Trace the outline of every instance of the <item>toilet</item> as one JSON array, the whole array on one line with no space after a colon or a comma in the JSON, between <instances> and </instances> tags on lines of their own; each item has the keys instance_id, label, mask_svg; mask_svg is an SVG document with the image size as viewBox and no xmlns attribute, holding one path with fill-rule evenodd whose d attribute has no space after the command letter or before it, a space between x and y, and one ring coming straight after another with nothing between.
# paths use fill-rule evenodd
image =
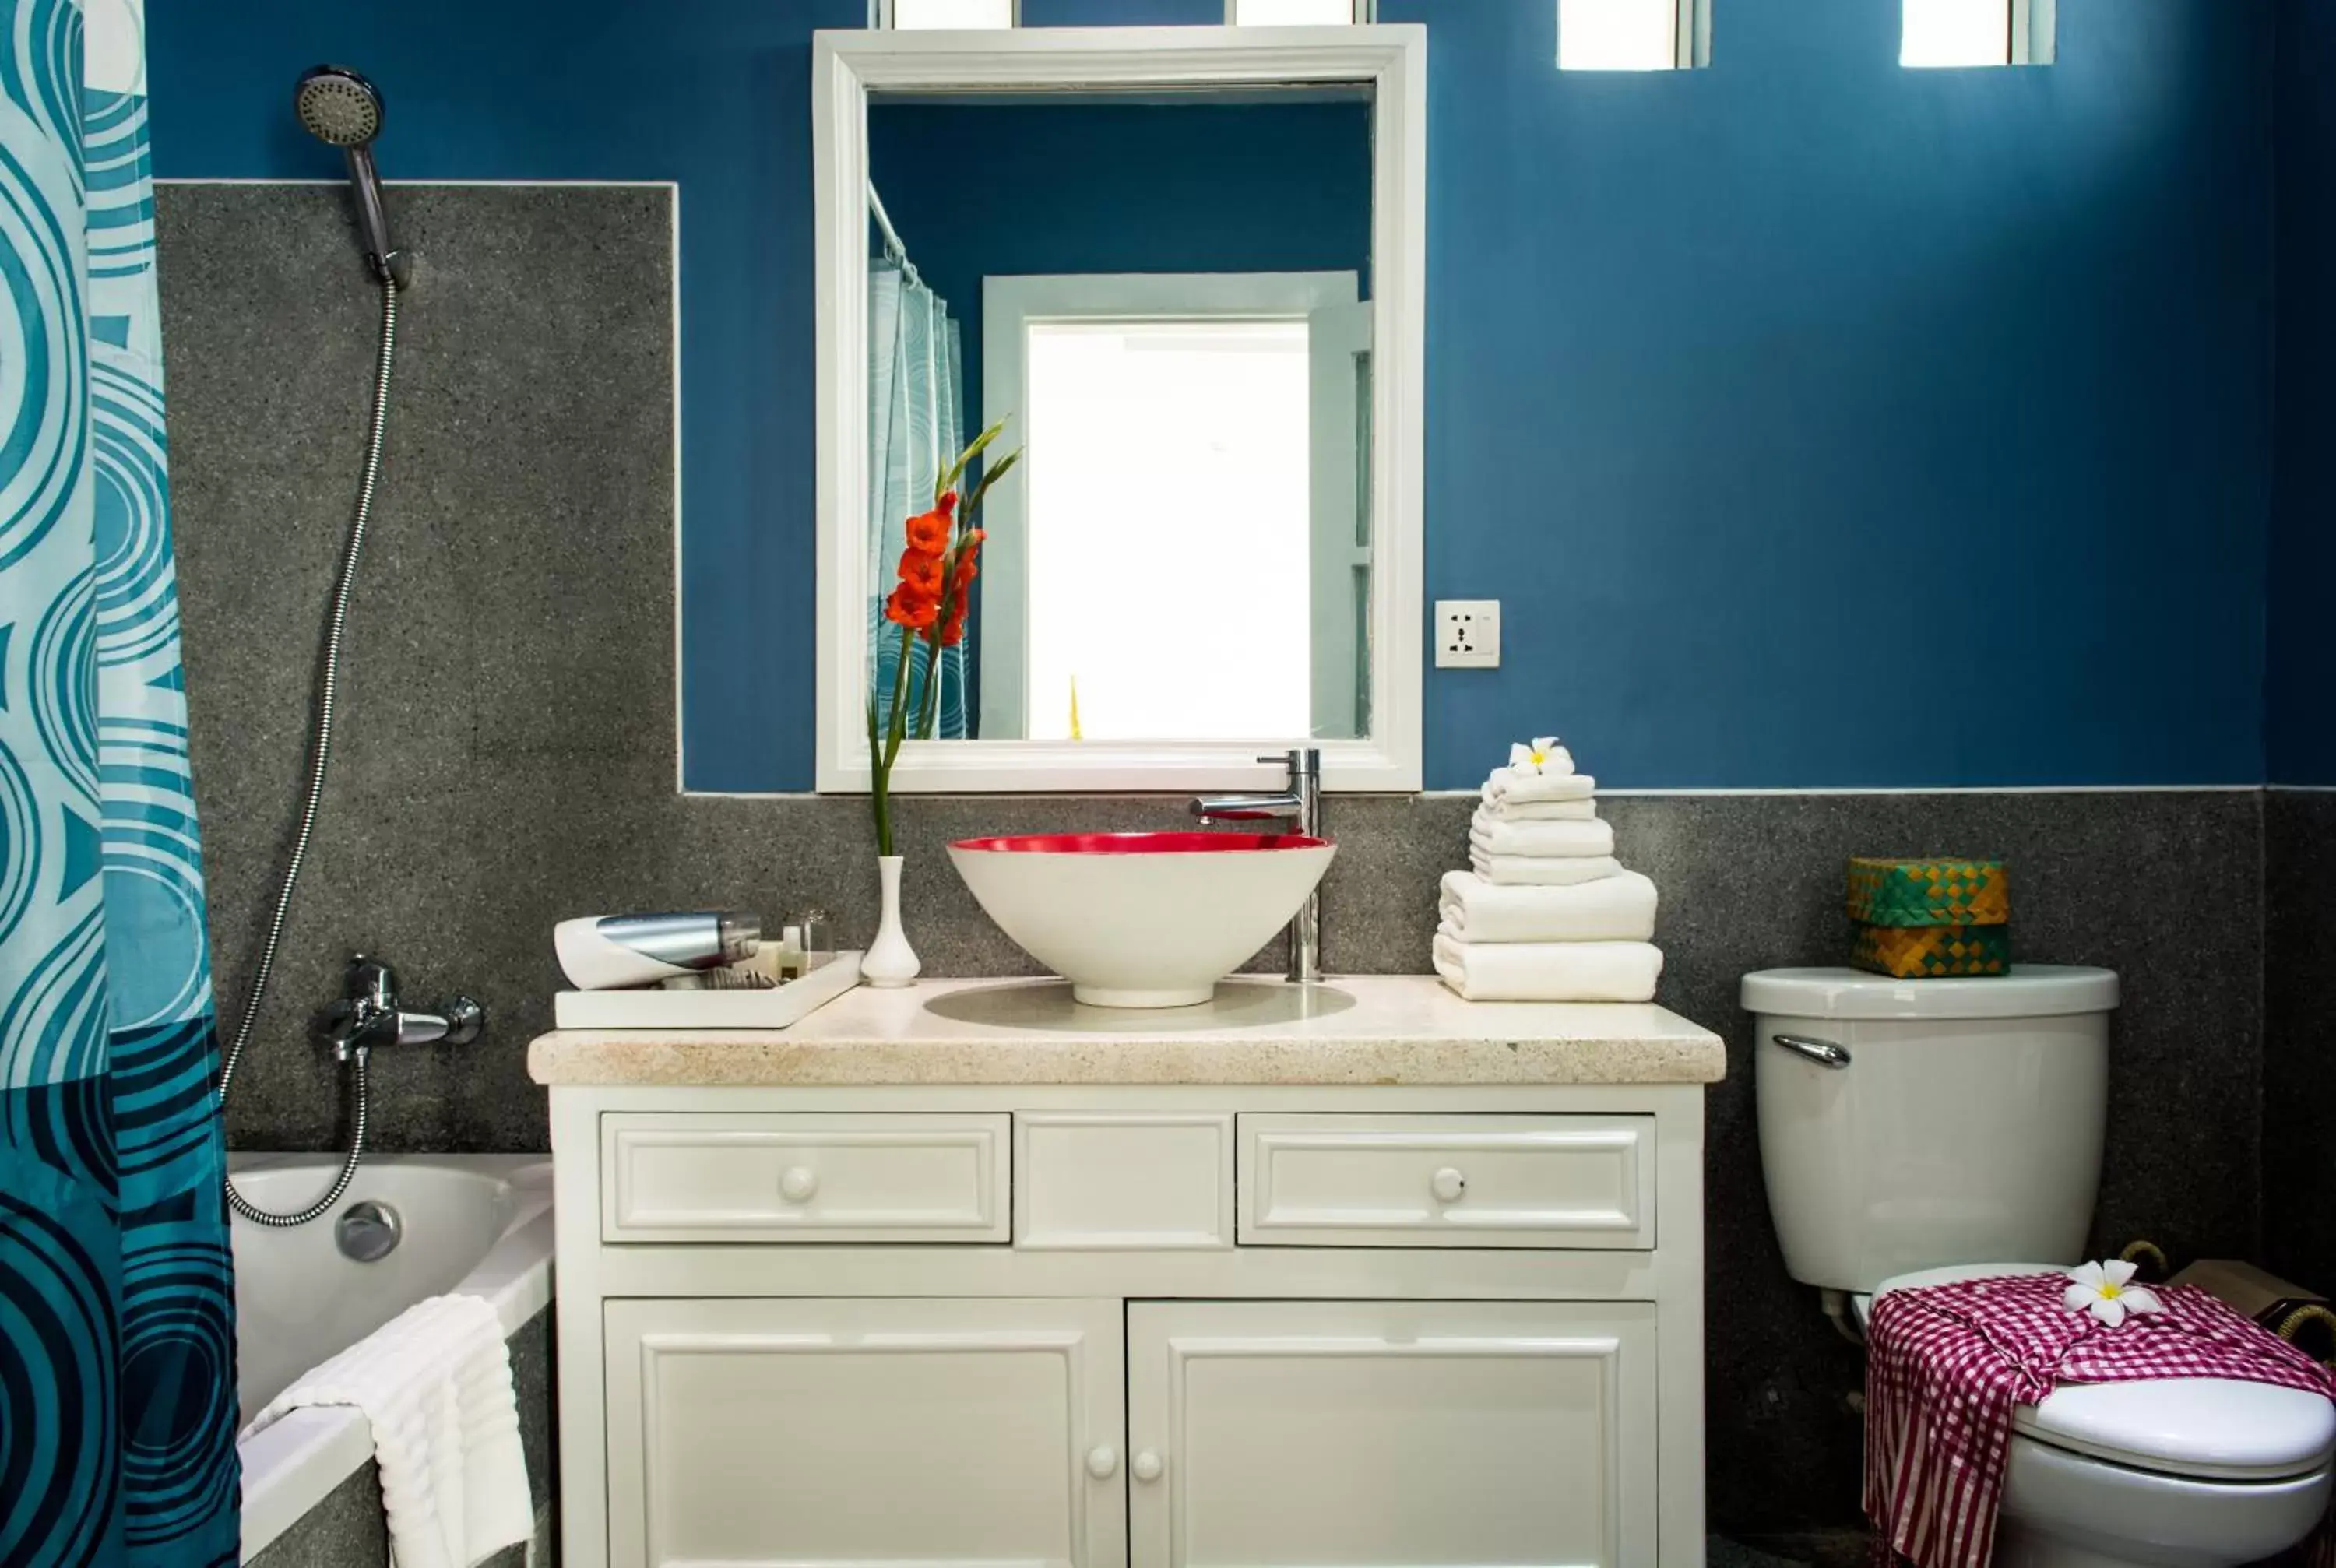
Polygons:
<instances>
[{"instance_id":1,"label":"toilet","mask_svg":"<svg viewBox=\"0 0 2336 1568\"><path fill-rule=\"evenodd\" d=\"M2082 1260L2098 1187L2107 1105L2108 1019L2119 998L2117 976L2099 969L2015 966L2008 976L1901 980L1844 969L1774 969L1745 976L1740 1002L1754 1017L1757 1125L1769 1203L1790 1275L1819 1290L1822 1305L1846 1331L1861 1332L1874 1298L1893 1289L2066 1267ZM2268 1558L2306 1537L2327 1506L2336 1444L2336 1406L2302 1391L2222 1379L2194 1378L2064 1387L2016 1417L1993 1562L2000 1568L2213 1568Z\"/></svg>"}]
</instances>

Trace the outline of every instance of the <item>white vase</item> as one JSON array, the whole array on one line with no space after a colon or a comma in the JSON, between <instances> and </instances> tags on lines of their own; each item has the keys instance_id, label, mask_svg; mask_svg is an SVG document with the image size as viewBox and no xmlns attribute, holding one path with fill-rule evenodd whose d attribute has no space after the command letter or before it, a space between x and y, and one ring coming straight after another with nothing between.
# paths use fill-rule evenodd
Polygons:
<instances>
[{"instance_id":1,"label":"white vase","mask_svg":"<svg viewBox=\"0 0 2336 1568\"><path fill-rule=\"evenodd\" d=\"M920 971L920 963L903 932L900 911L900 886L903 860L900 855L879 856L881 910L880 928L861 960L862 978L865 984L878 988L900 988L912 983Z\"/></svg>"}]
</instances>

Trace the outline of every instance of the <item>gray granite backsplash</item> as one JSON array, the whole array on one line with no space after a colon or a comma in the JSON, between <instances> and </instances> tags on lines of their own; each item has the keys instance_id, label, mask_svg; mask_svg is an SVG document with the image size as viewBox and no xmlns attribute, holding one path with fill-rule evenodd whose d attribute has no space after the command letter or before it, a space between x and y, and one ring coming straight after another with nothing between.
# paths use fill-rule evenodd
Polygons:
<instances>
[{"instance_id":1,"label":"gray granite backsplash","mask_svg":"<svg viewBox=\"0 0 2336 1568\"><path fill-rule=\"evenodd\" d=\"M546 1147L544 1097L524 1074L525 1043L550 1023L550 923L573 913L724 904L779 917L818 904L857 942L874 928L873 840L863 799L680 797L674 765L671 192L645 188L400 187L398 221L424 269L407 302L380 511L352 613L344 719L323 822L229 1126L239 1147L336 1147L345 1125L336 1075L307 1037L353 948L393 959L415 998L465 989L488 1005L487 1036L470 1047L383 1053L375 1062L374 1135L383 1149L532 1150ZM2012 862L2017 950L2029 960L2108 964L2125 975L2098 1236L2105 1247L2146 1234L2178 1255L2248 1252L2257 1242L2263 1053L2263 798L2254 793L1625 797L1607 802L1626 859L1662 887L1663 1002L1728 1036L1732 1075L1708 1096L1711 1517L1729 1531L1786 1531L1855 1515L1858 1359L1783 1272L1760 1183L1741 972L1764 966L1840 960L1842 862L1852 853L1972 853ZM336 187L186 184L157 194L186 655L219 998L229 1026L240 1011L296 803L316 643L359 460L376 323ZM1328 822L1341 849L1325 888L1326 966L1335 972L1425 971L1437 876L1465 861L1468 797L1336 797ZM980 833L1180 825L1179 798L915 798L901 802L909 930L930 974L1021 973L1033 968L979 912L944 862L947 841ZM2326 1065L2290 1057L2300 1089ZM538 260L562 258L556 287Z\"/></svg>"},{"instance_id":2,"label":"gray granite backsplash","mask_svg":"<svg viewBox=\"0 0 2336 1568\"><path fill-rule=\"evenodd\" d=\"M2336 791L2273 791L2266 795L2265 1047L2262 1184L2265 1261L2275 1272L2322 1293L2336 1293Z\"/></svg>"}]
</instances>

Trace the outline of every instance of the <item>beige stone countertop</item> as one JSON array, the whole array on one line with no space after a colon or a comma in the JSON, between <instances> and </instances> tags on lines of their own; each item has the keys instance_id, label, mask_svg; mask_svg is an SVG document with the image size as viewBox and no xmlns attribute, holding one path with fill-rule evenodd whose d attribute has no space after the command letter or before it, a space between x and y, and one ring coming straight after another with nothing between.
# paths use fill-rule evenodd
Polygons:
<instances>
[{"instance_id":1,"label":"beige stone countertop","mask_svg":"<svg viewBox=\"0 0 2336 1568\"><path fill-rule=\"evenodd\" d=\"M1063 981L940 979L894 990L859 987L784 1029L559 1029L533 1040L528 1063L534 1080L549 1086L1239 1085L1464 1086L1711 1083L1725 1076L1725 1048L1718 1036L1651 1003L1467 1003L1430 976L1338 977L1309 988L1266 979L1226 980L1213 1001L1198 1008L1150 1011L1097 1008L1076 1004Z\"/></svg>"}]
</instances>

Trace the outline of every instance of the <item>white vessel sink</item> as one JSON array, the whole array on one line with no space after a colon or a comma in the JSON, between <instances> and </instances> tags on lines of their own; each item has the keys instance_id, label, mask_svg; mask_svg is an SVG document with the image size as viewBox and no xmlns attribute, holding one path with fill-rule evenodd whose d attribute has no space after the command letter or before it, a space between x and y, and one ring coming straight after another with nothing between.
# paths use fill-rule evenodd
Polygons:
<instances>
[{"instance_id":1,"label":"white vessel sink","mask_svg":"<svg viewBox=\"0 0 2336 1568\"><path fill-rule=\"evenodd\" d=\"M949 846L952 862L982 908L1023 949L1071 982L1076 1001L1097 1007L1154 1008L1193 1006L1211 1000L1217 981L1238 969L1278 933L1317 886L1335 853L1335 845L1303 835L1183 832L1007 836L961 841Z\"/></svg>"}]
</instances>

